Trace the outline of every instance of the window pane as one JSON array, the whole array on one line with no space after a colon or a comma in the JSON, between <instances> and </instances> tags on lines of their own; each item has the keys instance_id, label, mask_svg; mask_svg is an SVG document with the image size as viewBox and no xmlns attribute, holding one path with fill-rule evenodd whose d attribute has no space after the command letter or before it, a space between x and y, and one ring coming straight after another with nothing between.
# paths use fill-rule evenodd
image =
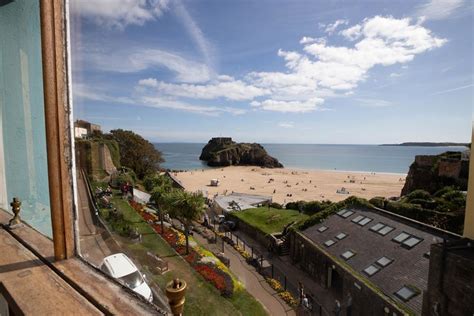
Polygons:
<instances>
[{"instance_id":1,"label":"window pane","mask_svg":"<svg viewBox=\"0 0 474 316\"><path fill-rule=\"evenodd\" d=\"M39 231L48 236L52 236L49 195L44 112L40 26L38 1L18 0L0 7L0 208L10 210L9 204L14 197L18 197L22 201L20 217Z\"/></svg>"}]
</instances>

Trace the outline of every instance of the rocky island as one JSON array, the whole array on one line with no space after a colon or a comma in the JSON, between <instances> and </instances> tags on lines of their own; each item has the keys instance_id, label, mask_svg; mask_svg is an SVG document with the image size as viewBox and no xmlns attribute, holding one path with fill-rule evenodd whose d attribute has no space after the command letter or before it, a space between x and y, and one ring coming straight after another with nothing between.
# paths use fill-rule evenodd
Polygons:
<instances>
[{"instance_id":1,"label":"rocky island","mask_svg":"<svg viewBox=\"0 0 474 316\"><path fill-rule=\"evenodd\" d=\"M239 166L245 165L258 166L268 168L283 168L283 165L275 158L269 155L268 154L262 145L255 143L236 143L229 137L220 137L216 138L213 138L205 145L199 158L201 160L206 161L209 166L232 166L230 165Z\"/></svg>"}]
</instances>

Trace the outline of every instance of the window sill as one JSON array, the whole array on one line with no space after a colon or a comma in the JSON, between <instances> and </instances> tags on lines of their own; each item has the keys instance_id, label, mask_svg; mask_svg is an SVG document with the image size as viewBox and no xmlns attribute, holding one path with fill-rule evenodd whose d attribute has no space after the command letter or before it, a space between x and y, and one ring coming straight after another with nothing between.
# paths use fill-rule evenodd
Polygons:
<instances>
[{"instance_id":1,"label":"window sill","mask_svg":"<svg viewBox=\"0 0 474 316\"><path fill-rule=\"evenodd\" d=\"M142 300L92 267L77 258L54 262L53 241L26 225L10 231L0 228L0 278L0 282L3 286L3 290L14 299L16 304L24 314L51 314L51 312L65 314L125 314L130 315L153 314L160 314L160 310ZM0 223L7 223L11 215L0 209Z\"/></svg>"}]
</instances>

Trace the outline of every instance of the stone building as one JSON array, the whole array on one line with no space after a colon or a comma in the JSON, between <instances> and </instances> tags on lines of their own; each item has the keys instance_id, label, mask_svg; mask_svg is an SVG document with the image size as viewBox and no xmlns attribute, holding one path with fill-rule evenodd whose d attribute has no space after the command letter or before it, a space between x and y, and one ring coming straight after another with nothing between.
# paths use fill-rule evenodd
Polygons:
<instances>
[{"instance_id":1,"label":"stone building","mask_svg":"<svg viewBox=\"0 0 474 316\"><path fill-rule=\"evenodd\" d=\"M294 263L308 273L313 279L330 292L343 303L349 294L353 297L353 315L403 315L408 313L421 314L422 308L423 292L427 291L430 260L430 246L444 241L460 239L460 236L436 229L418 222L378 209L351 208L342 210L320 223L300 232L293 232L290 237L290 255Z\"/></svg>"},{"instance_id":2,"label":"stone building","mask_svg":"<svg viewBox=\"0 0 474 316\"><path fill-rule=\"evenodd\" d=\"M101 132L101 126L96 124L93 124L89 122L82 120L77 120L74 122L75 134L82 130L81 137L83 137L82 135L84 130L86 131L87 135L90 135L95 131Z\"/></svg>"},{"instance_id":3,"label":"stone building","mask_svg":"<svg viewBox=\"0 0 474 316\"><path fill-rule=\"evenodd\" d=\"M450 315L455 316L474 315L474 241L467 239L431 245L430 256L430 262L428 287L423 296L423 307L422 316Z\"/></svg>"}]
</instances>

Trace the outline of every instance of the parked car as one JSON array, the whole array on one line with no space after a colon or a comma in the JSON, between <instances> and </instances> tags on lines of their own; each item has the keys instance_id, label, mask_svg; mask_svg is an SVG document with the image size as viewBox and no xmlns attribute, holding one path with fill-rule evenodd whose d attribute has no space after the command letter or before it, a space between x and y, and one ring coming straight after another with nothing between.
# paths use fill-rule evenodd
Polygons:
<instances>
[{"instance_id":1,"label":"parked car","mask_svg":"<svg viewBox=\"0 0 474 316\"><path fill-rule=\"evenodd\" d=\"M103 272L107 274L132 290L143 297L150 302L154 301L152 292L150 288L146 282L144 277L134 264L125 254L121 253L117 253L104 258L100 268Z\"/></svg>"}]
</instances>

